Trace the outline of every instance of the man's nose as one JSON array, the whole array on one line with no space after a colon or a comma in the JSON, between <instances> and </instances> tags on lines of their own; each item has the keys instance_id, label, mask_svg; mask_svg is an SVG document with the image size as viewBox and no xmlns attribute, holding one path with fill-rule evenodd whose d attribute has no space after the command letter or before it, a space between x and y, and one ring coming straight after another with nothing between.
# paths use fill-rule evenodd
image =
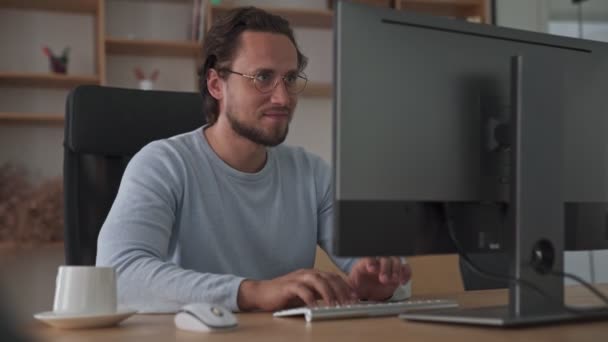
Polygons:
<instances>
[{"instance_id":1,"label":"man's nose","mask_svg":"<svg viewBox=\"0 0 608 342\"><path fill-rule=\"evenodd\" d=\"M290 103L292 95L288 92L285 84L283 80L284 79L279 79L277 84L273 90L271 96L271 102L275 104L280 104L278 105L286 106Z\"/></svg>"}]
</instances>

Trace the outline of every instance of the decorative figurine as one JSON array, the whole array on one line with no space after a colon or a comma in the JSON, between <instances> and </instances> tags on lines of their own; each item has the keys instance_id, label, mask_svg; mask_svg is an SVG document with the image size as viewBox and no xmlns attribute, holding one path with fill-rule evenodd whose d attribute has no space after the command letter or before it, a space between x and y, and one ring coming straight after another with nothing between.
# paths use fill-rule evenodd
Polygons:
<instances>
[{"instance_id":1,"label":"decorative figurine","mask_svg":"<svg viewBox=\"0 0 608 342\"><path fill-rule=\"evenodd\" d=\"M146 77L144 73L140 67L135 67L134 69L134 73L136 77L136 78L139 82L139 89L144 90L150 90L154 89L154 83L157 79L159 74L159 70L155 69L152 73L149 78Z\"/></svg>"},{"instance_id":2,"label":"decorative figurine","mask_svg":"<svg viewBox=\"0 0 608 342\"><path fill-rule=\"evenodd\" d=\"M66 74L67 70L68 60L69 62L68 55L71 47L65 47L61 55L55 55L52 51L48 46L44 46L43 49L44 54L49 58L49 63L51 71L55 73Z\"/></svg>"}]
</instances>

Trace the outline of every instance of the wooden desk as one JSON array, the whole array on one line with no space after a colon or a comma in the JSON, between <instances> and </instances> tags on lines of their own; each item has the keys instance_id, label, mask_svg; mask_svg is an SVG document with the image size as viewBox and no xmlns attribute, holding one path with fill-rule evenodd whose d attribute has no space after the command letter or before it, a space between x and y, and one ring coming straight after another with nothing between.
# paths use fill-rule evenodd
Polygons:
<instances>
[{"instance_id":1,"label":"wooden desk","mask_svg":"<svg viewBox=\"0 0 608 342\"><path fill-rule=\"evenodd\" d=\"M268 313L239 313L239 328L235 331L223 333L199 334L176 330L173 321L173 315L135 315L114 328L83 330L58 330L36 322L28 331L41 341L73 342L78 341L142 341L146 342L165 341L239 341L264 342L279 341L283 342L312 341L445 341L454 342L519 341L534 342L539 341L564 342L605 341L608 337L608 321L585 322L515 329L504 329L483 327L407 322L395 317L324 321L306 323L303 318L274 318ZM458 299L463 307L502 304L506 303L506 290L493 290L491 291L479 291L441 297ZM572 304L596 304L600 303L580 287L567 289L567 303ZM608 284L600 286L604 292L608 292Z\"/></svg>"}]
</instances>

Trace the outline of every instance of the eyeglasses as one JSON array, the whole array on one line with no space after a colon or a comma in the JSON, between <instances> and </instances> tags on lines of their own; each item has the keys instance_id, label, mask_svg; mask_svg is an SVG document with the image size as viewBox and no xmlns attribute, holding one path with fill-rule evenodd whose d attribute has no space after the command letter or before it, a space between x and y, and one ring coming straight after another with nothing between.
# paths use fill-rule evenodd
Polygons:
<instances>
[{"instance_id":1,"label":"eyeglasses","mask_svg":"<svg viewBox=\"0 0 608 342\"><path fill-rule=\"evenodd\" d=\"M305 74L292 72L282 76L273 71L267 70L260 71L253 75L244 74L225 68L219 71L224 71L244 77L252 80L256 89L262 93L268 93L274 90L278 84L279 80L282 79L288 93L295 95L300 93L305 89L307 82L307 78Z\"/></svg>"}]
</instances>

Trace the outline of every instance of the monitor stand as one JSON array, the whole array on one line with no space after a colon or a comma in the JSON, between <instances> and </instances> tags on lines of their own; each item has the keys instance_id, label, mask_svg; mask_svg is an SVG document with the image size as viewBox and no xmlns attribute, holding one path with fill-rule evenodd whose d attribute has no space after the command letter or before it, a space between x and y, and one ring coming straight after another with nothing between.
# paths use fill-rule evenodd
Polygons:
<instances>
[{"instance_id":1,"label":"monitor stand","mask_svg":"<svg viewBox=\"0 0 608 342\"><path fill-rule=\"evenodd\" d=\"M540 313L518 314L511 312L509 306L488 306L490 307L468 308L457 308L441 310L432 310L416 313L418 312L402 313L399 317L407 320L446 323L490 326L505 327L511 327L547 324L566 321L575 321L608 319L608 310L601 310L584 313L574 313L561 310L557 310L553 312Z\"/></svg>"},{"instance_id":2,"label":"monitor stand","mask_svg":"<svg viewBox=\"0 0 608 342\"><path fill-rule=\"evenodd\" d=\"M566 311L564 307L564 281L561 277L545 273L546 270L563 271L564 231L564 203L562 193L562 117L562 107L560 101L564 81L559 66L548 61L526 57L525 64L522 56L513 56L511 62L511 98L512 102L511 133L510 225L512 229L507 232L506 250L510 256L510 268L514 277L531 283L546 295L541 295L538 291L519 282L510 282L508 305L476 308L458 308L405 313L400 318L411 320L497 326L517 326L549 323L572 320L608 318L608 310L599 310L587 313Z\"/></svg>"}]
</instances>

